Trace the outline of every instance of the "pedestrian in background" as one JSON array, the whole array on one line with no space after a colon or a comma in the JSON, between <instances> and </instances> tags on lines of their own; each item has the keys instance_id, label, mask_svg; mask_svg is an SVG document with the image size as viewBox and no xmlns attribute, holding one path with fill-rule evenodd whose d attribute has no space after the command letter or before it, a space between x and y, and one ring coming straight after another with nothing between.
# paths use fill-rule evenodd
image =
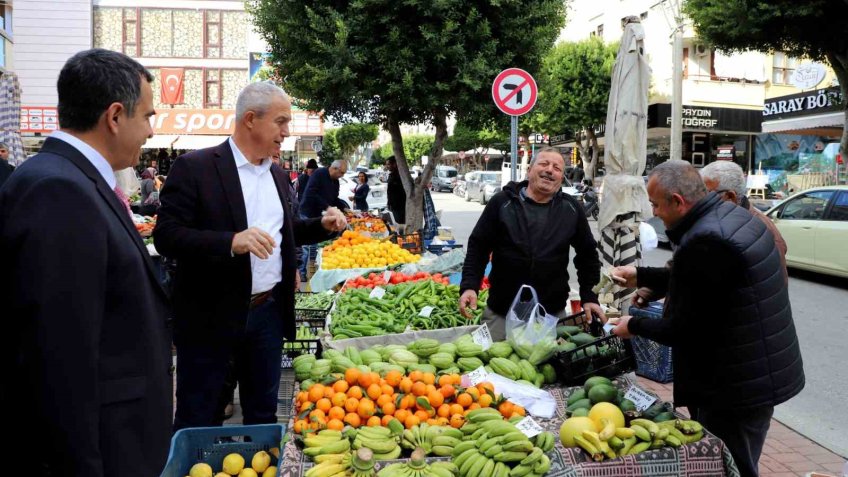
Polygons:
<instances>
[{"instance_id":1,"label":"pedestrian in background","mask_svg":"<svg viewBox=\"0 0 848 477\"><path fill-rule=\"evenodd\" d=\"M757 476L759 459L775 406L798 394L805 385L803 365L778 249L766 225L742 208L725 201L715 192L708 194L700 175L692 165L682 160L669 160L652 170L647 187L654 214L664 222L669 239L676 247L670 267L618 267L611 270L612 277L625 287L648 287L666 299L662 319L623 316L612 331L622 337L642 336L671 347L674 366L674 402L676 406L688 406L691 416L724 441L743 476Z\"/></svg>"},{"instance_id":2,"label":"pedestrian in background","mask_svg":"<svg viewBox=\"0 0 848 477\"><path fill-rule=\"evenodd\" d=\"M166 299L149 255L128 214L128 205L119 201L115 172L137 165L139 148L153 135L150 119L154 114L152 84L154 78L142 65L121 53L100 49L78 52L63 66L57 82L59 130L48 136L40 152L23 164L0 190L0 288L0 299L4 307L0 320L6 341L0 365L5 384L0 390L0 408L9 410L5 425L12 438L4 444L3 455L25 466L27 475L97 477L159 475L166 462L171 436L172 403L171 352Z\"/></svg>"},{"instance_id":3,"label":"pedestrian in background","mask_svg":"<svg viewBox=\"0 0 848 477\"><path fill-rule=\"evenodd\" d=\"M140 189L141 193L141 206L139 210L139 215L150 216L155 215L159 205L159 189L157 186L157 179L155 175L155 169L151 168L147 168L142 172Z\"/></svg>"},{"instance_id":4,"label":"pedestrian in background","mask_svg":"<svg viewBox=\"0 0 848 477\"><path fill-rule=\"evenodd\" d=\"M339 180L346 172L347 166L346 161L336 160L330 166L317 169L310 175L306 186L300 198L300 213L302 218L319 218L327 209L332 208L343 210L349 209L349 205L339 198L340 185ZM303 249L303 266L300 271L302 277L307 278L307 263L316 259L317 249L316 245L305 245Z\"/></svg>"},{"instance_id":5,"label":"pedestrian in background","mask_svg":"<svg viewBox=\"0 0 848 477\"><path fill-rule=\"evenodd\" d=\"M406 193L397 166L397 162L395 156L389 156L386 161L386 167L389 171L389 175L387 183L387 207L391 212L394 217L396 223L401 224L405 224Z\"/></svg>"},{"instance_id":6,"label":"pedestrian in background","mask_svg":"<svg viewBox=\"0 0 848 477\"><path fill-rule=\"evenodd\" d=\"M353 195L349 198L354 204L354 208L367 213L368 209L367 198L370 191L367 174L364 172L359 172L357 176L357 183L353 190Z\"/></svg>"},{"instance_id":7,"label":"pedestrian in background","mask_svg":"<svg viewBox=\"0 0 848 477\"><path fill-rule=\"evenodd\" d=\"M298 176L296 183L296 190L298 198L302 198L303 195L310 177L318 167L317 161L314 159L309 159L306 164L304 171Z\"/></svg>"}]
</instances>

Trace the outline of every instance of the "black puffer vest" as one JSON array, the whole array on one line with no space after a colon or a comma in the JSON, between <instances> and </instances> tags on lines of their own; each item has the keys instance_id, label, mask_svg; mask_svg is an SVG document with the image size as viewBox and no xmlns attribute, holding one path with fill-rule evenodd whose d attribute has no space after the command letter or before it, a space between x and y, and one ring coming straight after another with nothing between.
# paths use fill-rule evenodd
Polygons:
<instances>
[{"instance_id":1,"label":"black puffer vest","mask_svg":"<svg viewBox=\"0 0 848 477\"><path fill-rule=\"evenodd\" d=\"M697 276L678 276L673 265L665 313L672 313L676 337L673 352L675 371L675 405L738 409L777 405L793 397L803 389L805 382L802 359L779 255L772 235L761 221L742 208L723 201L714 192L701 200L668 235L671 241L679 245L674 257L685 254L688 245L713 241L725 244L732 250L738 274L728 277L720 290L698 290L699 303L681 303L675 300L675 289L700 286ZM710 266L710 257L696 257L695 262ZM677 293L678 296L693 296L688 293Z\"/></svg>"}]
</instances>

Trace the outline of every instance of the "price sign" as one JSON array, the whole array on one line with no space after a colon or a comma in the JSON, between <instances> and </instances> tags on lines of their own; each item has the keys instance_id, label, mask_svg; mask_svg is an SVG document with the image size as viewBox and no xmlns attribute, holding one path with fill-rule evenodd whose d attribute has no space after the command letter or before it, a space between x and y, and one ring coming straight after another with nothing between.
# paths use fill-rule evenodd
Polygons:
<instances>
[{"instance_id":1,"label":"price sign","mask_svg":"<svg viewBox=\"0 0 848 477\"><path fill-rule=\"evenodd\" d=\"M432 306L426 306L420 310L419 316L425 317L429 318L432 312L435 308Z\"/></svg>"},{"instance_id":2,"label":"price sign","mask_svg":"<svg viewBox=\"0 0 848 477\"><path fill-rule=\"evenodd\" d=\"M656 397L655 397L638 387L632 385L623 397L633 402L638 410L642 411L648 408L656 401Z\"/></svg>"},{"instance_id":3,"label":"price sign","mask_svg":"<svg viewBox=\"0 0 848 477\"><path fill-rule=\"evenodd\" d=\"M482 325L478 329L471 333L472 338L474 342L482 347L483 351L487 351L492 345L492 340L487 324Z\"/></svg>"},{"instance_id":4,"label":"price sign","mask_svg":"<svg viewBox=\"0 0 848 477\"><path fill-rule=\"evenodd\" d=\"M529 438L531 438L543 432L544 430L531 416L527 416L516 424L516 428L523 433Z\"/></svg>"},{"instance_id":5,"label":"price sign","mask_svg":"<svg viewBox=\"0 0 848 477\"><path fill-rule=\"evenodd\" d=\"M485 368L481 366L475 370L465 374L472 386L475 386L482 382L488 381L488 373Z\"/></svg>"},{"instance_id":6,"label":"price sign","mask_svg":"<svg viewBox=\"0 0 848 477\"><path fill-rule=\"evenodd\" d=\"M608 335L612 334L612 330L616 327L616 325L608 322L603 327L603 329L606 335Z\"/></svg>"},{"instance_id":7,"label":"price sign","mask_svg":"<svg viewBox=\"0 0 848 477\"><path fill-rule=\"evenodd\" d=\"M372 223L370 222L366 222L366 227L370 229L372 227Z\"/></svg>"},{"instance_id":8,"label":"price sign","mask_svg":"<svg viewBox=\"0 0 848 477\"><path fill-rule=\"evenodd\" d=\"M392 272L390 271L385 271L383 275L383 280L388 284L392 275Z\"/></svg>"},{"instance_id":9,"label":"price sign","mask_svg":"<svg viewBox=\"0 0 848 477\"><path fill-rule=\"evenodd\" d=\"M371 298L381 299L385 294L386 293L385 289L384 289L380 287L375 287L371 292L369 296Z\"/></svg>"}]
</instances>

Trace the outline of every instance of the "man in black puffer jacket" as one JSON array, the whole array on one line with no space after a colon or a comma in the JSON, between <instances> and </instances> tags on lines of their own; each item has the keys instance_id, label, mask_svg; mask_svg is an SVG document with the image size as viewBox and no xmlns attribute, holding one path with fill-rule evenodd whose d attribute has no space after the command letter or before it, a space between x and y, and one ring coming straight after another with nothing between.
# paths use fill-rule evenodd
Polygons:
<instances>
[{"instance_id":1,"label":"man in black puffer jacket","mask_svg":"<svg viewBox=\"0 0 848 477\"><path fill-rule=\"evenodd\" d=\"M575 249L574 263L577 270L581 301L588 314L605 318L600 309L597 296L591 289L600 279L600 264L594 239L582 206L576 200L561 192L565 161L556 149L547 148L540 151L531 163L527 174L528 180L520 183L510 182L487 204L470 237L462 274L460 310L464 315L467 307L476 308L476 299L485 268L491 254L492 266L489 278L491 287L486 309L483 315L495 340L505 338L504 319L520 287L525 284L532 286L538 293L540 302L550 315L563 315L569 292L568 262L571 248Z\"/></svg>"},{"instance_id":2,"label":"man in black puffer jacket","mask_svg":"<svg viewBox=\"0 0 848 477\"><path fill-rule=\"evenodd\" d=\"M686 161L671 160L655 168L648 183L648 194L656 215L665 223L669 239L677 246L671 268L621 267L611 270L613 277L628 286L646 286L666 297L663 318L658 320L642 317L623 317L613 332L626 338L639 335L673 347L675 406L688 406L692 416L727 444L743 476L758 476L758 462L775 406L797 395L805 385L803 365L780 259L772 234L762 222L745 209L723 200L715 193L708 194L697 171Z\"/></svg>"}]
</instances>

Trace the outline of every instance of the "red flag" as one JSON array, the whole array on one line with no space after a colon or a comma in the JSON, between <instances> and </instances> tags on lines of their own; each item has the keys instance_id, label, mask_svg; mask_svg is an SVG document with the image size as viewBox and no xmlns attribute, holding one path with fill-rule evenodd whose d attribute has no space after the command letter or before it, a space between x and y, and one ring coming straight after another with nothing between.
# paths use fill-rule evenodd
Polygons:
<instances>
[{"instance_id":1,"label":"red flag","mask_svg":"<svg viewBox=\"0 0 848 477\"><path fill-rule=\"evenodd\" d=\"M161 85L161 89L160 102L164 104L170 104L172 105L184 103L184 68L160 68L161 75L160 79Z\"/></svg>"}]
</instances>

